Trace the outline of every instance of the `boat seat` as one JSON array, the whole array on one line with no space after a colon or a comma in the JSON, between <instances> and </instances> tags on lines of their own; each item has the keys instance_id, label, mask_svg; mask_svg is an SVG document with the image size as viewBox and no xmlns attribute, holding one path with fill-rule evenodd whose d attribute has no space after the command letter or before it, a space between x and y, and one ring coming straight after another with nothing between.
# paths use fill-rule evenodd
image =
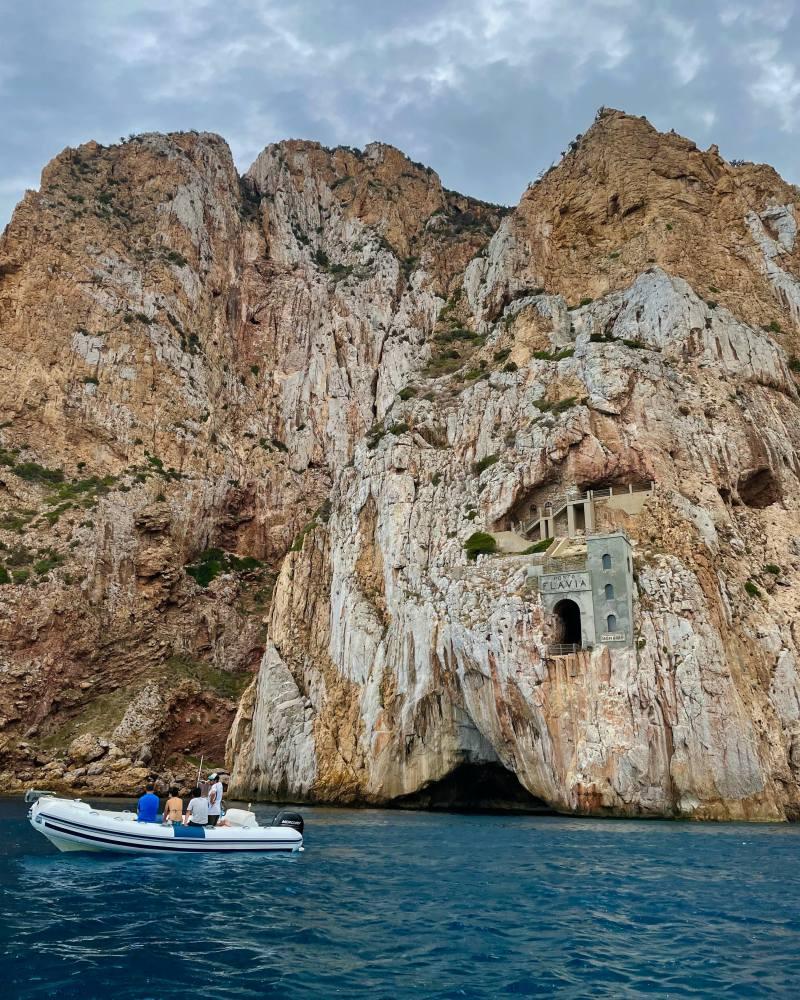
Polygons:
<instances>
[{"instance_id":1,"label":"boat seat","mask_svg":"<svg viewBox=\"0 0 800 1000\"><path fill-rule=\"evenodd\" d=\"M201 826L194 826L190 825L184 826L173 826L174 837L178 839L205 839L205 828Z\"/></svg>"}]
</instances>

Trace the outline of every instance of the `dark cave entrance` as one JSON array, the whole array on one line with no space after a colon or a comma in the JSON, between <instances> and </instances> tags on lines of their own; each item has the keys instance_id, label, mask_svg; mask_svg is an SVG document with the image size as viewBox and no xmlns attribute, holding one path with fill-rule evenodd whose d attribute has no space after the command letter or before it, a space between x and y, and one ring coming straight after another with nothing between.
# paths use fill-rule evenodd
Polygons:
<instances>
[{"instance_id":1,"label":"dark cave entrance","mask_svg":"<svg viewBox=\"0 0 800 1000\"><path fill-rule=\"evenodd\" d=\"M554 606L554 614L556 622L556 635L555 642L558 644L582 646L581 612L579 607L575 601L568 599L563 599Z\"/></svg>"},{"instance_id":2,"label":"dark cave entrance","mask_svg":"<svg viewBox=\"0 0 800 1000\"><path fill-rule=\"evenodd\" d=\"M480 764L461 764L442 779L428 784L417 792L402 796L392 801L391 806L406 809L478 813L544 813L551 814L555 811L543 800L534 796L523 787L514 773L495 763Z\"/></svg>"},{"instance_id":3,"label":"dark cave entrance","mask_svg":"<svg viewBox=\"0 0 800 1000\"><path fill-rule=\"evenodd\" d=\"M762 509L782 500L781 488L779 483L769 468L763 467L740 476L737 485L738 497L742 504L751 508Z\"/></svg>"},{"instance_id":4,"label":"dark cave entrance","mask_svg":"<svg viewBox=\"0 0 800 1000\"><path fill-rule=\"evenodd\" d=\"M632 470L630 473L603 477L593 480L582 480L577 483L577 488L580 493L586 493L590 490L603 495L607 495L606 491L613 490L615 495L628 492L629 486L632 486L634 491L649 489L651 485L651 478L639 475Z\"/></svg>"}]
</instances>

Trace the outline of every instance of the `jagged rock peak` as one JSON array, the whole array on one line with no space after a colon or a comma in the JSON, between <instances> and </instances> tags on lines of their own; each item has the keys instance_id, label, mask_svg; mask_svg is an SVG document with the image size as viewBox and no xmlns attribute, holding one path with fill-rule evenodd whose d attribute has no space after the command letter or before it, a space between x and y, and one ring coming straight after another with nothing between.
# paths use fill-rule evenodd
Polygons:
<instances>
[{"instance_id":1,"label":"jagged rock peak","mask_svg":"<svg viewBox=\"0 0 800 1000\"><path fill-rule=\"evenodd\" d=\"M517 208L504 220L483 262L476 263L467 283L476 290L480 276L498 276L472 304L487 319L494 319L520 289L537 287L562 294L571 305L629 286L637 275L656 265L687 280L704 298L724 304L755 325L776 324L789 330L786 346L796 353L800 301L790 279L782 279L783 294L775 297L777 256L788 264L798 260L793 209L800 198L798 189L782 180L772 168L749 164L733 166L723 161L715 147L703 153L692 141L673 133L659 133L647 120L603 108L592 127L572 142L562 159L526 190Z\"/></svg>"},{"instance_id":2,"label":"jagged rock peak","mask_svg":"<svg viewBox=\"0 0 800 1000\"><path fill-rule=\"evenodd\" d=\"M511 212L444 190L437 175L383 144L358 151L293 140L267 147L242 178L219 137L181 132L65 151L46 168L41 192L28 194L0 242L0 652L0 780L126 792L148 764L187 777L186 753L223 756L226 732L237 786L244 793L379 802L413 794L464 766L512 771L529 793L565 811L756 818L800 815L800 740L797 623L800 590L797 192L766 167L733 165L621 112L606 112ZM591 581L593 649L559 660L565 627L541 583L549 556L528 551L550 502L573 531L564 496L591 489L601 498L581 523L615 537L618 578ZM565 548L595 546L577 535Z\"/></svg>"}]
</instances>

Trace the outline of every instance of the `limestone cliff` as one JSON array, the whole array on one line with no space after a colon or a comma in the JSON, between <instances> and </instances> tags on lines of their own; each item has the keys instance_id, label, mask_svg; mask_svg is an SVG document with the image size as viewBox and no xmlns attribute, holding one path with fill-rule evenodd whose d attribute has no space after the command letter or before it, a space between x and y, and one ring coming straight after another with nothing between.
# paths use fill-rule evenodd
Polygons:
<instances>
[{"instance_id":1,"label":"limestone cliff","mask_svg":"<svg viewBox=\"0 0 800 1000\"><path fill-rule=\"evenodd\" d=\"M434 172L377 143L360 151L292 141L271 146L238 178L223 140L207 135L140 136L118 147L69 149L46 168L39 193L28 193L0 242L0 415L3 438L0 745L10 781L61 781L74 788L119 789L153 765L184 774L192 754L220 756L241 686L256 672L240 699L227 746L236 789L252 794L379 802L408 796L470 763L506 768L536 797L567 811L768 819L795 817L800 806L798 407L800 252L796 238L798 192L765 166L738 165L619 112L602 110L592 127L510 212L445 191ZM514 528L535 503L573 486L582 490L654 479L657 488L638 516L607 510L605 527L625 527L634 545L634 644L552 658L547 649L551 626L522 554L467 558L463 545L473 531Z\"/></svg>"}]
</instances>

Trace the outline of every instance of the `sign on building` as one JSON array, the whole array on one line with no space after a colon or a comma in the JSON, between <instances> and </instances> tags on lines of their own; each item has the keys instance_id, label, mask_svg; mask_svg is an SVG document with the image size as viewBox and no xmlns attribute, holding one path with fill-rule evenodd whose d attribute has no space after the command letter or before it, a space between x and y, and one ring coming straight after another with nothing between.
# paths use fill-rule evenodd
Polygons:
<instances>
[{"instance_id":1,"label":"sign on building","mask_svg":"<svg viewBox=\"0 0 800 1000\"><path fill-rule=\"evenodd\" d=\"M590 578L588 573L565 573L561 574L542 575L540 586L540 593L561 593L591 590Z\"/></svg>"}]
</instances>

